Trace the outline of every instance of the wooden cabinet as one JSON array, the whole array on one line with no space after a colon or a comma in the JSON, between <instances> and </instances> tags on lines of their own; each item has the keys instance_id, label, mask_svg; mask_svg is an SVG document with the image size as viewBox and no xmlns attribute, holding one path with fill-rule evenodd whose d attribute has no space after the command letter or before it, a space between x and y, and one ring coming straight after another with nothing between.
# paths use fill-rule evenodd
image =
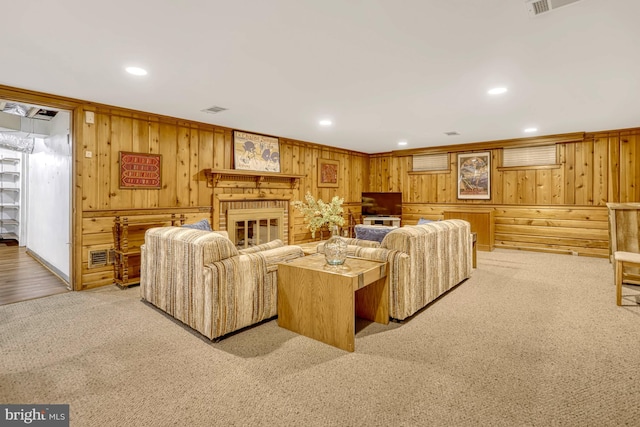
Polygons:
<instances>
[{"instance_id":1,"label":"wooden cabinet","mask_svg":"<svg viewBox=\"0 0 640 427\"><path fill-rule=\"evenodd\" d=\"M634 253L640 253L640 203L607 203L609 220L609 237L610 259L614 252L618 251L622 251ZM633 267L625 267L623 274L623 282L635 284L640 284L640 269Z\"/></svg>"},{"instance_id":2,"label":"wooden cabinet","mask_svg":"<svg viewBox=\"0 0 640 427\"><path fill-rule=\"evenodd\" d=\"M150 217L138 218L131 219L127 217L115 216L113 231L114 243L114 282L121 287L126 287L140 283L140 247L144 242L144 236L147 229L155 227L171 226L176 226L184 224L185 219L184 215L177 216L175 214Z\"/></svg>"},{"instance_id":3,"label":"wooden cabinet","mask_svg":"<svg viewBox=\"0 0 640 427\"><path fill-rule=\"evenodd\" d=\"M477 233L476 246L477 250L486 251L493 251L495 243L494 232L494 209L469 209L455 208L457 209L445 210L443 214L444 219L461 219L469 222L471 226L471 231Z\"/></svg>"}]
</instances>

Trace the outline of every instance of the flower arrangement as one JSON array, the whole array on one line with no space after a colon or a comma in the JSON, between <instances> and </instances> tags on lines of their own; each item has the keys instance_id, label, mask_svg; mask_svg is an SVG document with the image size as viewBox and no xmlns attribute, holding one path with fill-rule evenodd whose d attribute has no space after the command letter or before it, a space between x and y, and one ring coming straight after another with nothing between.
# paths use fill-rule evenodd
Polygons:
<instances>
[{"instance_id":1,"label":"flower arrangement","mask_svg":"<svg viewBox=\"0 0 640 427\"><path fill-rule=\"evenodd\" d=\"M306 203L302 201L291 201L292 206L302 213L306 222L308 222L308 227L314 239L316 230L327 224L330 230L334 226L342 226L344 223L342 203L345 199L335 196L332 198L331 202L327 203L320 199L316 200L308 191L305 196Z\"/></svg>"}]
</instances>

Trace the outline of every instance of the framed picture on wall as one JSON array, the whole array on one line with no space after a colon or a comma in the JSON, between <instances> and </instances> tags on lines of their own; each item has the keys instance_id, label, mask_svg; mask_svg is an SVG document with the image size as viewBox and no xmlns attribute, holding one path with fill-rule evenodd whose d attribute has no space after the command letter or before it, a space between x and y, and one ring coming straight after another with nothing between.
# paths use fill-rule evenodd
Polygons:
<instances>
[{"instance_id":1,"label":"framed picture on wall","mask_svg":"<svg viewBox=\"0 0 640 427\"><path fill-rule=\"evenodd\" d=\"M318 164L318 180L317 187L338 187L339 174L340 164L339 160L319 159Z\"/></svg>"},{"instance_id":2,"label":"framed picture on wall","mask_svg":"<svg viewBox=\"0 0 640 427\"><path fill-rule=\"evenodd\" d=\"M161 189L161 161L162 159L160 154L154 154L127 152L119 151L120 173L120 189Z\"/></svg>"},{"instance_id":3,"label":"framed picture on wall","mask_svg":"<svg viewBox=\"0 0 640 427\"><path fill-rule=\"evenodd\" d=\"M491 199L490 178L490 168L491 152L479 152L477 153L462 153L458 154L457 180L457 195L458 199Z\"/></svg>"},{"instance_id":4,"label":"framed picture on wall","mask_svg":"<svg viewBox=\"0 0 640 427\"><path fill-rule=\"evenodd\" d=\"M234 168L240 170L249 170L267 172L280 172L280 160L279 139L274 137L240 131L233 131L234 143Z\"/></svg>"}]
</instances>

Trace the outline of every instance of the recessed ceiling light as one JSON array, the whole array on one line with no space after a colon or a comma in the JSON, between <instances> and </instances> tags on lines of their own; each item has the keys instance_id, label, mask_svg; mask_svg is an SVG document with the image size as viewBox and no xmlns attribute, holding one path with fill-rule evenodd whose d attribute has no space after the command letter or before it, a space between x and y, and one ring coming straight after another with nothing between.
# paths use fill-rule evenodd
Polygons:
<instances>
[{"instance_id":1,"label":"recessed ceiling light","mask_svg":"<svg viewBox=\"0 0 640 427\"><path fill-rule=\"evenodd\" d=\"M142 68L130 66L131 67L126 67L125 71L126 70L129 73L133 75L139 76L143 76L148 74L146 70Z\"/></svg>"},{"instance_id":2,"label":"recessed ceiling light","mask_svg":"<svg viewBox=\"0 0 640 427\"><path fill-rule=\"evenodd\" d=\"M405 146L409 143L406 141L399 141L398 144L400 146Z\"/></svg>"},{"instance_id":3,"label":"recessed ceiling light","mask_svg":"<svg viewBox=\"0 0 640 427\"><path fill-rule=\"evenodd\" d=\"M487 93L491 95L495 95L502 94L507 92L507 88L505 87L497 87L490 89Z\"/></svg>"},{"instance_id":4,"label":"recessed ceiling light","mask_svg":"<svg viewBox=\"0 0 640 427\"><path fill-rule=\"evenodd\" d=\"M526 133L530 133L537 132L538 129L534 127L532 127L524 129L525 134Z\"/></svg>"},{"instance_id":5,"label":"recessed ceiling light","mask_svg":"<svg viewBox=\"0 0 640 427\"><path fill-rule=\"evenodd\" d=\"M330 126L332 125L332 121L327 119L323 119L325 120L320 120L319 123L322 126Z\"/></svg>"}]
</instances>

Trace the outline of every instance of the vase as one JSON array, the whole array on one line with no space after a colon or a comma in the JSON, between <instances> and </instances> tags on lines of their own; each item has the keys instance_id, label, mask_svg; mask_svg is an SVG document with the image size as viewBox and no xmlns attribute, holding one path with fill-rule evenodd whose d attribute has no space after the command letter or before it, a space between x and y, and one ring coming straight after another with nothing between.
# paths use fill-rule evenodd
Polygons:
<instances>
[{"instance_id":1,"label":"vase","mask_svg":"<svg viewBox=\"0 0 640 427\"><path fill-rule=\"evenodd\" d=\"M332 235L327 241L324 245L324 251L325 257L327 264L334 266L338 266L344 264L347 254L347 243L339 234L338 226L334 226L331 231L332 231Z\"/></svg>"}]
</instances>

